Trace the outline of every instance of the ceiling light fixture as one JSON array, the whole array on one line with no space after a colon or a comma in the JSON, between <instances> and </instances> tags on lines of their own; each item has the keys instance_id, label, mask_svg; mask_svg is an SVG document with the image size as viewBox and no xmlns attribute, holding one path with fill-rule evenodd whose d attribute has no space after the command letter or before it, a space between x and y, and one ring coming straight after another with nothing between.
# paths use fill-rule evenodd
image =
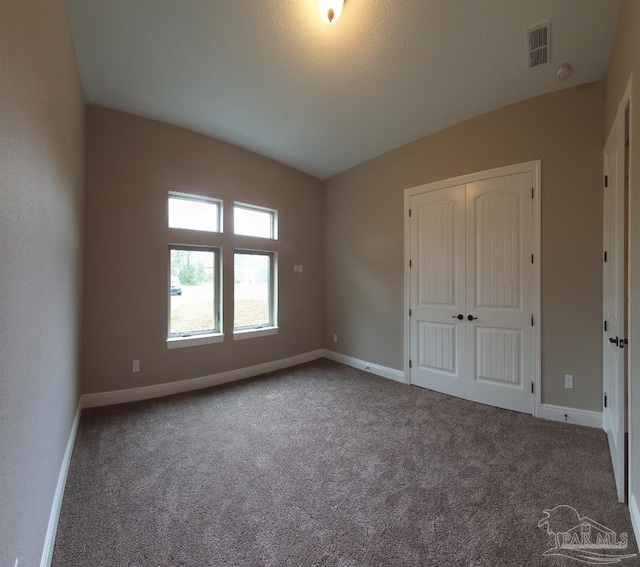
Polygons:
<instances>
[{"instance_id":1,"label":"ceiling light fixture","mask_svg":"<svg viewBox=\"0 0 640 567\"><path fill-rule=\"evenodd\" d=\"M329 23L333 23L337 21L341 14L344 4L344 0L318 0L318 5L323 18Z\"/></svg>"}]
</instances>

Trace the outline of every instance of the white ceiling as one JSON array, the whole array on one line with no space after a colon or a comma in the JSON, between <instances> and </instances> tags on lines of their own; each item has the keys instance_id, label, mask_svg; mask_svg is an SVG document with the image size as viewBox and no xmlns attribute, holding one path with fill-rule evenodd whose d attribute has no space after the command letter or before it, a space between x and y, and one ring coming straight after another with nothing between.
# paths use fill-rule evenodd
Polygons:
<instances>
[{"instance_id":1,"label":"white ceiling","mask_svg":"<svg viewBox=\"0 0 640 567\"><path fill-rule=\"evenodd\" d=\"M340 20L332 26L321 20L316 0L68 0L72 30L86 101L179 125L255 151L323 179L392 149L466 119L526 98L605 77L622 0L347 0ZM527 66L525 27L551 18L551 63L531 71ZM555 69L563 62L570 63L575 73L564 84L555 80Z\"/></svg>"}]
</instances>

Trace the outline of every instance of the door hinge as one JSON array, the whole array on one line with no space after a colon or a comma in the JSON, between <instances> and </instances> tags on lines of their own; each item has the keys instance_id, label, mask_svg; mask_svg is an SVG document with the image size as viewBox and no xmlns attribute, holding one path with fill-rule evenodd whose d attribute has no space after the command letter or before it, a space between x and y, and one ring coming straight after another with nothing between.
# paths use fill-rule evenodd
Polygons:
<instances>
[{"instance_id":1,"label":"door hinge","mask_svg":"<svg viewBox=\"0 0 640 567\"><path fill-rule=\"evenodd\" d=\"M605 319L604 324L604 330L606 333L607 329L607 322Z\"/></svg>"},{"instance_id":2,"label":"door hinge","mask_svg":"<svg viewBox=\"0 0 640 567\"><path fill-rule=\"evenodd\" d=\"M531 198L534 199L534 193L535 189L533 187L531 190Z\"/></svg>"},{"instance_id":3,"label":"door hinge","mask_svg":"<svg viewBox=\"0 0 640 567\"><path fill-rule=\"evenodd\" d=\"M607 395L608 394L604 393L604 408L607 408L608 406L608 400Z\"/></svg>"},{"instance_id":4,"label":"door hinge","mask_svg":"<svg viewBox=\"0 0 640 567\"><path fill-rule=\"evenodd\" d=\"M412 315L412 309L409 309L409 317L413 316Z\"/></svg>"},{"instance_id":5,"label":"door hinge","mask_svg":"<svg viewBox=\"0 0 640 567\"><path fill-rule=\"evenodd\" d=\"M607 262L608 260L608 255L607 251L604 251L604 262Z\"/></svg>"},{"instance_id":6,"label":"door hinge","mask_svg":"<svg viewBox=\"0 0 640 567\"><path fill-rule=\"evenodd\" d=\"M409 368L412 368L412 361L410 358L409 363Z\"/></svg>"},{"instance_id":7,"label":"door hinge","mask_svg":"<svg viewBox=\"0 0 640 567\"><path fill-rule=\"evenodd\" d=\"M531 262L533 265L534 261L534 256L532 253L531 258Z\"/></svg>"},{"instance_id":8,"label":"door hinge","mask_svg":"<svg viewBox=\"0 0 640 567\"><path fill-rule=\"evenodd\" d=\"M608 175L605 175L604 178L604 185L606 189L608 186Z\"/></svg>"},{"instance_id":9,"label":"door hinge","mask_svg":"<svg viewBox=\"0 0 640 567\"><path fill-rule=\"evenodd\" d=\"M531 393L533 394L535 393L534 386L534 382L531 382Z\"/></svg>"},{"instance_id":10,"label":"door hinge","mask_svg":"<svg viewBox=\"0 0 640 567\"><path fill-rule=\"evenodd\" d=\"M409 217L413 216L412 215L412 211L413 210L409 209Z\"/></svg>"},{"instance_id":11,"label":"door hinge","mask_svg":"<svg viewBox=\"0 0 640 567\"><path fill-rule=\"evenodd\" d=\"M532 314L531 319L531 326L534 326L534 317Z\"/></svg>"},{"instance_id":12,"label":"door hinge","mask_svg":"<svg viewBox=\"0 0 640 567\"><path fill-rule=\"evenodd\" d=\"M412 267L412 262L410 259L409 266L411 269Z\"/></svg>"}]
</instances>

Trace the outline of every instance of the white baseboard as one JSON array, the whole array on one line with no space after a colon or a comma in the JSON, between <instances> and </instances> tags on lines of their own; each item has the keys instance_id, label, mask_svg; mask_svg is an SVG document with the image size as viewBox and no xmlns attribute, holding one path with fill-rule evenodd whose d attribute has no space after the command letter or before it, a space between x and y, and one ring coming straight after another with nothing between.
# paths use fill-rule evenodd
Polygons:
<instances>
[{"instance_id":1,"label":"white baseboard","mask_svg":"<svg viewBox=\"0 0 640 567\"><path fill-rule=\"evenodd\" d=\"M81 409L79 404L74 418L59 473L51 509L50 514L43 551L41 556L40 567L49 567L51 563L53 555L56 535L67 477L79 424Z\"/></svg>"},{"instance_id":2,"label":"white baseboard","mask_svg":"<svg viewBox=\"0 0 640 567\"><path fill-rule=\"evenodd\" d=\"M362 370L373 373L373 374L402 383L406 383L404 374L402 371L379 365L328 350L325 350L324 357L328 359Z\"/></svg>"},{"instance_id":3,"label":"white baseboard","mask_svg":"<svg viewBox=\"0 0 640 567\"><path fill-rule=\"evenodd\" d=\"M288 358L202 377L149 386L98 393L81 395L81 408L98 407L150 399L207 388L256 376L318 359L324 357L324 349L315 350Z\"/></svg>"},{"instance_id":4,"label":"white baseboard","mask_svg":"<svg viewBox=\"0 0 640 567\"><path fill-rule=\"evenodd\" d=\"M545 419L569 423L601 429L602 429L602 412L572 408L548 404L542 404L540 410L539 417ZM331 351L327 349L324 354L325 358L396 381L402 383L406 383L403 371L375 364L342 354Z\"/></svg>"},{"instance_id":5,"label":"white baseboard","mask_svg":"<svg viewBox=\"0 0 640 567\"><path fill-rule=\"evenodd\" d=\"M635 537L636 542L640 545L640 510L635 494L631 493L629 497L629 508L632 526L634 531Z\"/></svg>"},{"instance_id":6,"label":"white baseboard","mask_svg":"<svg viewBox=\"0 0 640 567\"><path fill-rule=\"evenodd\" d=\"M603 425L602 416L602 412L572 408L548 404L542 404L540 407L540 412L538 417L545 419L569 423L602 429Z\"/></svg>"},{"instance_id":7,"label":"white baseboard","mask_svg":"<svg viewBox=\"0 0 640 567\"><path fill-rule=\"evenodd\" d=\"M244 379L318 359L322 357L402 383L406 383L403 371L371 363L325 349L320 349L288 358L208 376L163 384L94 394L86 394L82 396L72 425L59 474L53 501L43 550L39 567L50 567L53 555L56 534L68 472L79 424L81 409L156 398L200 389ZM542 404L539 417L551 420L572 423L602 429L602 413L547 404ZM634 494L630 496L629 509L636 540L640 542L640 510Z\"/></svg>"}]
</instances>

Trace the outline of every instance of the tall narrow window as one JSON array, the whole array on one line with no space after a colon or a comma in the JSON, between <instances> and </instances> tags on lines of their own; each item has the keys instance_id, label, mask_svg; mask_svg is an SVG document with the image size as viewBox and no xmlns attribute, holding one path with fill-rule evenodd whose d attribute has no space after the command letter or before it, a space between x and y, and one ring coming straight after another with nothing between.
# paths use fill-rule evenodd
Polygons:
<instances>
[{"instance_id":1,"label":"tall narrow window","mask_svg":"<svg viewBox=\"0 0 640 567\"><path fill-rule=\"evenodd\" d=\"M234 331L274 327L276 323L275 306L275 280L274 269L275 257L273 253L250 251L236 251L234 265L234 313Z\"/></svg>"},{"instance_id":2,"label":"tall narrow window","mask_svg":"<svg viewBox=\"0 0 640 567\"><path fill-rule=\"evenodd\" d=\"M219 272L218 249L175 246L170 246L170 272L169 291L170 311L168 336L171 338L220 333L219 302L219 293L218 288Z\"/></svg>"},{"instance_id":3,"label":"tall narrow window","mask_svg":"<svg viewBox=\"0 0 640 567\"><path fill-rule=\"evenodd\" d=\"M234 208L234 234L272 239L277 239L277 214L275 210L262 208L245 204L235 203Z\"/></svg>"},{"instance_id":4,"label":"tall narrow window","mask_svg":"<svg viewBox=\"0 0 640 567\"><path fill-rule=\"evenodd\" d=\"M168 205L168 224L170 228L186 229L213 232L220 232L221 221L220 223L221 210L220 201L189 195L169 192Z\"/></svg>"}]
</instances>

